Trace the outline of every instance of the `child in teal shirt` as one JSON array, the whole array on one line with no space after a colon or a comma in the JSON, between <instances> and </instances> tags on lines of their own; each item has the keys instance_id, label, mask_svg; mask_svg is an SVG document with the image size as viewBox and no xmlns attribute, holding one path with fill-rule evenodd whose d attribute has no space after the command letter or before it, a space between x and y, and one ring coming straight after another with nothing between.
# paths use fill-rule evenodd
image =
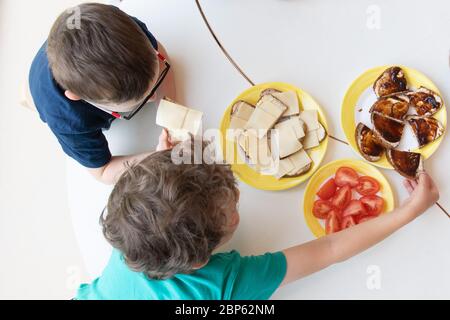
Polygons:
<instances>
[{"instance_id":1,"label":"child in teal shirt","mask_svg":"<svg viewBox=\"0 0 450 320\"><path fill-rule=\"evenodd\" d=\"M269 253L259 256L243 257L234 251L228 253L212 254L214 250L230 240L239 223L238 203L240 194L229 166L217 164L187 164L177 165L172 162L172 151L164 150L153 154L139 163L131 166L120 178L109 199L105 216L101 218L102 227L106 238L115 249L103 274L91 284L81 286L76 299L133 300L257 300L268 299L281 286L311 274L333 264L347 259L379 242L407 223L413 220L438 200L439 193L432 180L426 173L422 173L417 180L405 180L405 186L411 195L401 206L390 213L337 233L275 253ZM169 146L166 132L160 141L160 150Z\"/></svg>"}]
</instances>

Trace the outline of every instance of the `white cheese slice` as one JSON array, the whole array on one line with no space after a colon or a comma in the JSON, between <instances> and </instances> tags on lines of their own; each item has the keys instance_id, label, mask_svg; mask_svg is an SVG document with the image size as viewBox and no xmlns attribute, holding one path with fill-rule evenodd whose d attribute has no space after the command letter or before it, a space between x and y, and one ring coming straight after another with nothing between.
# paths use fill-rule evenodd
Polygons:
<instances>
[{"instance_id":1,"label":"white cheese slice","mask_svg":"<svg viewBox=\"0 0 450 320\"><path fill-rule=\"evenodd\" d=\"M174 141L181 141L190 136L190 134L194 135L198 135L201 128L203 114L202 112L185 107L164 99L162 99L159 105L156 120L156 124L169 130L171 137Z\"/></svg>"},{"instance_id":2,"label":"white cheese slice","mask_svg":"<svg viewBox=\"0 0 450 320\"><path fill-rule=\"evenodd\" d=\"M304 121L307 127L307 132L317 130L319 129L318 112L315 110L305 110L300 113L300 119Z\"/></svg>"},{"instance_id":3,"label":"white cheese slice","mask_svg":"<svg viewBox=\"0 0 450 320\"><path fill-rule=\"evenodd\" d=\"M249 151L249 139L248 135L244 132L241 132L237 138L238 143L241 148L242 148L246 155L248 155Z\"/></svg>"},{"instance_id":4,"label":"white cheese slice","mask_svg":"<svg viewBox=\"0 0 450 320\"><path fill-rule=\"evenodd\" d=\"M253 113L255 109L255 107L243 101L239 101L233 106L232 111L232 113L230 119L230 124L229 128L232 129L243 129Z\"/></svg>"},{"instance_id":5,"label":"white cheese slice","mask_svg":"<svg viewBox=\"0 0 450 320\"><path fill-rule=\"evenodd\" d=\"M256 108L252 105L244 101L239 101L233 106L233 110L232 115L233 116L246 120L248 120L251 116L255 109Z\"/></svg>"},{"instance_id":6,"label":"white cheese slice","mask_svg":"<svg viewBox=\"0 0 450 320\"><path fill-rule=\"evenodd\" d=\"M295 168L293 162L288 158L284 159L282 159L278 161L278 169L274 176L276 179L280 179L286 175L290 172Z\"/></svg>"},{"instance_id":7,"label":"white cheese slice","mask_svg":"<svg viewBox=\"0 0 450 320\"><path fill-rule=\"evenodd\" d=\"M281 129L279 128L290 126L294 131L298 140L304 138L305 134L304 127L304 123L298 116L294 116L287 120L280 122L279 123L275 125L275 129Z\"/></svg>"},{"instance_id":8,"label":"white cheese slice","mask_svg":"<svg viewBox=\"0 0 450 320\"><path fill-rule=\"evenodd\" d=\"M279 100L288 107L287 111L282 115L284 116L288 116L295 115L299 114L300 110L297 94L295 91L288 91L284 92L274 93L272 95Z\"/></svg>"},{"instance_id":9,"label":"white cheese slice","mask_svg":"<svg viewBox=\"0 0 450 320\"><path fill-rule=\"evenodd\" d=\"M266 135L268 130L272 128L273 126L283 114L286 111L287 107L271 95L266 95L261 98L256 107L248 122L245 127L245 129L250 129L257 130L257 134L258 138L262 138L265 134Z\"/></svg>"},{"instance_id":10,"label":"white cheese slice","mask_svg":"<svg viewBox=\"0 0 450 320\"><path fill-rule=\"evenodd\" d=\"M303 148L303 146L298 139L294 130L292 126L281 126L278 130L278 139L279 157L284 158L298 151Z\"/></svg>"},{"instance_id":11,"label":"white cheese slice","mask_svg":"<svg viewBox=\"0 0 450 320\"><path fill-rule=\"evenodd\" d=\"M320 145L320 140L319 142L318 134L317 130L314 130L307 133L303 141L302 140L305 151L306 150L308 150L314 148Z\"/></svg>"},{"instance_id":12,"label":"white cheese slice","mask_svg":"<svg viewBox=\"0 0 450 320\"><path fill-rule=\"evenodd\" d=\"M319 123L319 130L318 128L317 132L318 138L320 143L321 142L326 138L327 134L326 130L325 129L322 124Z\"/></svg>"},{"instance_id":13,"label":"white cheese slice","mask_svg":"<svg viewBox=\"0 0 450 320\"><path fill-rule=\"evenodd\" d=\"M312 163L311 159L305 150L300 150L294 154L289 157L289 159L292 163L294 167L288 174L293 175L297 174L303 170L304 168Z\"/></svg>"},{"instance_id":14,"label":"white cheese slice","mask_svg":"<svg viewBox=\"0 0 450 320\"><path fill-rule=\"evenodd\" d=\"M243 129L247 123L249 121L236 117L232 116L230 120L229 130L230 129L236 130L239 129Z\"/></svg>"}]
</instances>

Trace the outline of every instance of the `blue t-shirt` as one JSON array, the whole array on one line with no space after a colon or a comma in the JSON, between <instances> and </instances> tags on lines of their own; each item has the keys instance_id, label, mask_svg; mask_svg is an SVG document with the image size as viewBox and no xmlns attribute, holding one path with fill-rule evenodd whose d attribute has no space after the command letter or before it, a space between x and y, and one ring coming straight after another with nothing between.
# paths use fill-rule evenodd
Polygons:
<instances>
[{"instance_id":1,"label":"blue t-shirt","mask_svg":"<svg viewBox=\"0 0 450 320\"><path fill-rule=\"evenodd\" d=\"M287 266L285 255L281 252L258 256L242 257L235 251L213 255L207 265L191 274L179 274L168 280L151 280L142 273L134 272L127 267L122 254L115 249L110 260L102 275L91 284L81 285L77 295L77 300L264 300L269 299L282 282L286 274Z\"/></svg>"},{"instance_id":2,"label":"blue t-shirt","mask_svg":"<svg viewBox=\"0 0 450 320\"><path fill-rule=\"evenodd\" d=\"M29 84L31 93L35 104L41 118L49 127L57 138L65 153L85 167L90 168L100 168L107 164L111 159L111 153L102 130L108 130L112 122L115 118L109 114L84 101L73 101L67 98L64 93L66 91L60 87L54 79L50 69L46 51L47 47L46 41L37 54L32 64L29 76ZM137 19L132 17L142 29L149 39L153 47L157 50L158 44L154 36L150 33L145 24Z\"/></svg>"}]
</instances>

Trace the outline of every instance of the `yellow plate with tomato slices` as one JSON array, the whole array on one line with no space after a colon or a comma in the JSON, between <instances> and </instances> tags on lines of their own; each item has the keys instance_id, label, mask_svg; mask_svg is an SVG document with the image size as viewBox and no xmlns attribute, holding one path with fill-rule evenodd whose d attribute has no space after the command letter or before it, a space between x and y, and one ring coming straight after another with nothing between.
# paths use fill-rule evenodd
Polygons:
<instances>
[{"instance_id":1,"label":"yellow plate with tomato slices","mask_svg":"<svg viewBox=\"0 0 450 320\"><path fill-rule=\"evenodd\" d=\"M319 167L325 155L328 145L329 140L328 135L317 147L307 151L313 162L312 168L304 174L296 177L283 178L279 180L272 176L260 174L245 163L245 159L238 159L241 157L239 153L235 142L226 138L230 122L232 108L235 103L242 100L253 105L257 103L260 98L261 92L267 89L272 88L282 91L295 91L298 97L300 110L318 110L319 120L328 134L328 127L325 114L319 105L308 93L301 89L290 84L279 82L271 82L254 86L239 94L229 106L226 110L222 118L220 128L222 136L222 148L224 152L224 158L227 159L226 153L232 150L233 154L232 165L232 169L238 179L255 188L263 190L277 191L284 190L297 186L310 178Z\"/></svg>"},{"instance_id":2,"label":"yellow plate with tomato slices","mask_svg":"<svg viewBox=\"0 0 450 320\"><path fill-rule=\"evenodd\" d=\"M313 206L315 201L319 199L316 194L325 182L334 177L337 170L342 167L349 167L358 172L359 176L368 176L377 180L380 185L380 191L376 194L384 199L385 204L382 215L393 210L395 206L394 194L388 181L378 169L366 162L360 160L348 159L341 159L329 163L321 167L312 177L305 189L303 203L304 216L307 224L313 234L318 238L326 235L324 225L323 227L324 222L316 218L313 214Z\"/></svg>"},{"instance_id":3,"label":"yellow plate with tomato slices","mask_svg":"<svg viewBox=\"0 0 450 320\"><path fill-rule=\"evenodd\" d=\"M347 91L343 100L341 111L341 126L347 140L354 151L362 157L358 148L355 136L356 127L359 121L369 125L370 121L367 114L369 109L376 100L376 96L372 88L374 83L377 79L385 70L392 66L380 66L366 71L353 82ZM432 90L442 96L435 84L426 76L422 73L414 69L398 65L404 72L409 89L417 89L422 86ZM406 133L406 127L402 141L404 142L403 149L407 149L416 152L421 153L425 159L431 156L437 149L443 140L443 136L422 148L418 149L412 141L416 139L411 131ZM445 129L447 124L447 116L445 104L442 107L433 117L440 121ZM378 162L370 162L376 166L387 169L393 169L384 154Z\"/></svg>"}]
</instances>

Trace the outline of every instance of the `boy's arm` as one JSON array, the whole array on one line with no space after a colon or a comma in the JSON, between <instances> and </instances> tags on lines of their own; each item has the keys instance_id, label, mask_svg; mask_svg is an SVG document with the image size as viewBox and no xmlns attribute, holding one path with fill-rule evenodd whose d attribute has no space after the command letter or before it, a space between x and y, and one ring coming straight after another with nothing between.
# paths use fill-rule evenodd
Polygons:
<instances>
[{"instance_id":1,"label":"boy's arm","mask_svg":"<svg viewBox=\"0 0 450 320\"><path fill-rule=\"evenodd\" d=\"M136 155L128 156L113 156L108 164L103 167L95 169L88 169L91 175L99 181L108 185L115 184L125 170L127 166L140 162L153 153L151 152ZM159 138L159 143L157 147L156 151L160 151L172 148L173 145L170 140L167 130L164 129L162 133Z\"/></svg>"},{"instance_id":2,"label":"boy's arm","mask_svg":"<svg viewBox=\"0 0 450 320\"><path fill-rule=\"evenodd\" d=\"M281 285L284 285L323 269L335 263L343 261L365 250L381 241L406 224L410 222L421 214L438 200L439 195L438 191L431 178L425 173L421 173L417 181L406 180L405 186L410 194L408 200L400 207L389 213L342 231L299 246L288 249L284 251L287 261L287 272L284 280Z\"/></svg>"}]
</instances>

